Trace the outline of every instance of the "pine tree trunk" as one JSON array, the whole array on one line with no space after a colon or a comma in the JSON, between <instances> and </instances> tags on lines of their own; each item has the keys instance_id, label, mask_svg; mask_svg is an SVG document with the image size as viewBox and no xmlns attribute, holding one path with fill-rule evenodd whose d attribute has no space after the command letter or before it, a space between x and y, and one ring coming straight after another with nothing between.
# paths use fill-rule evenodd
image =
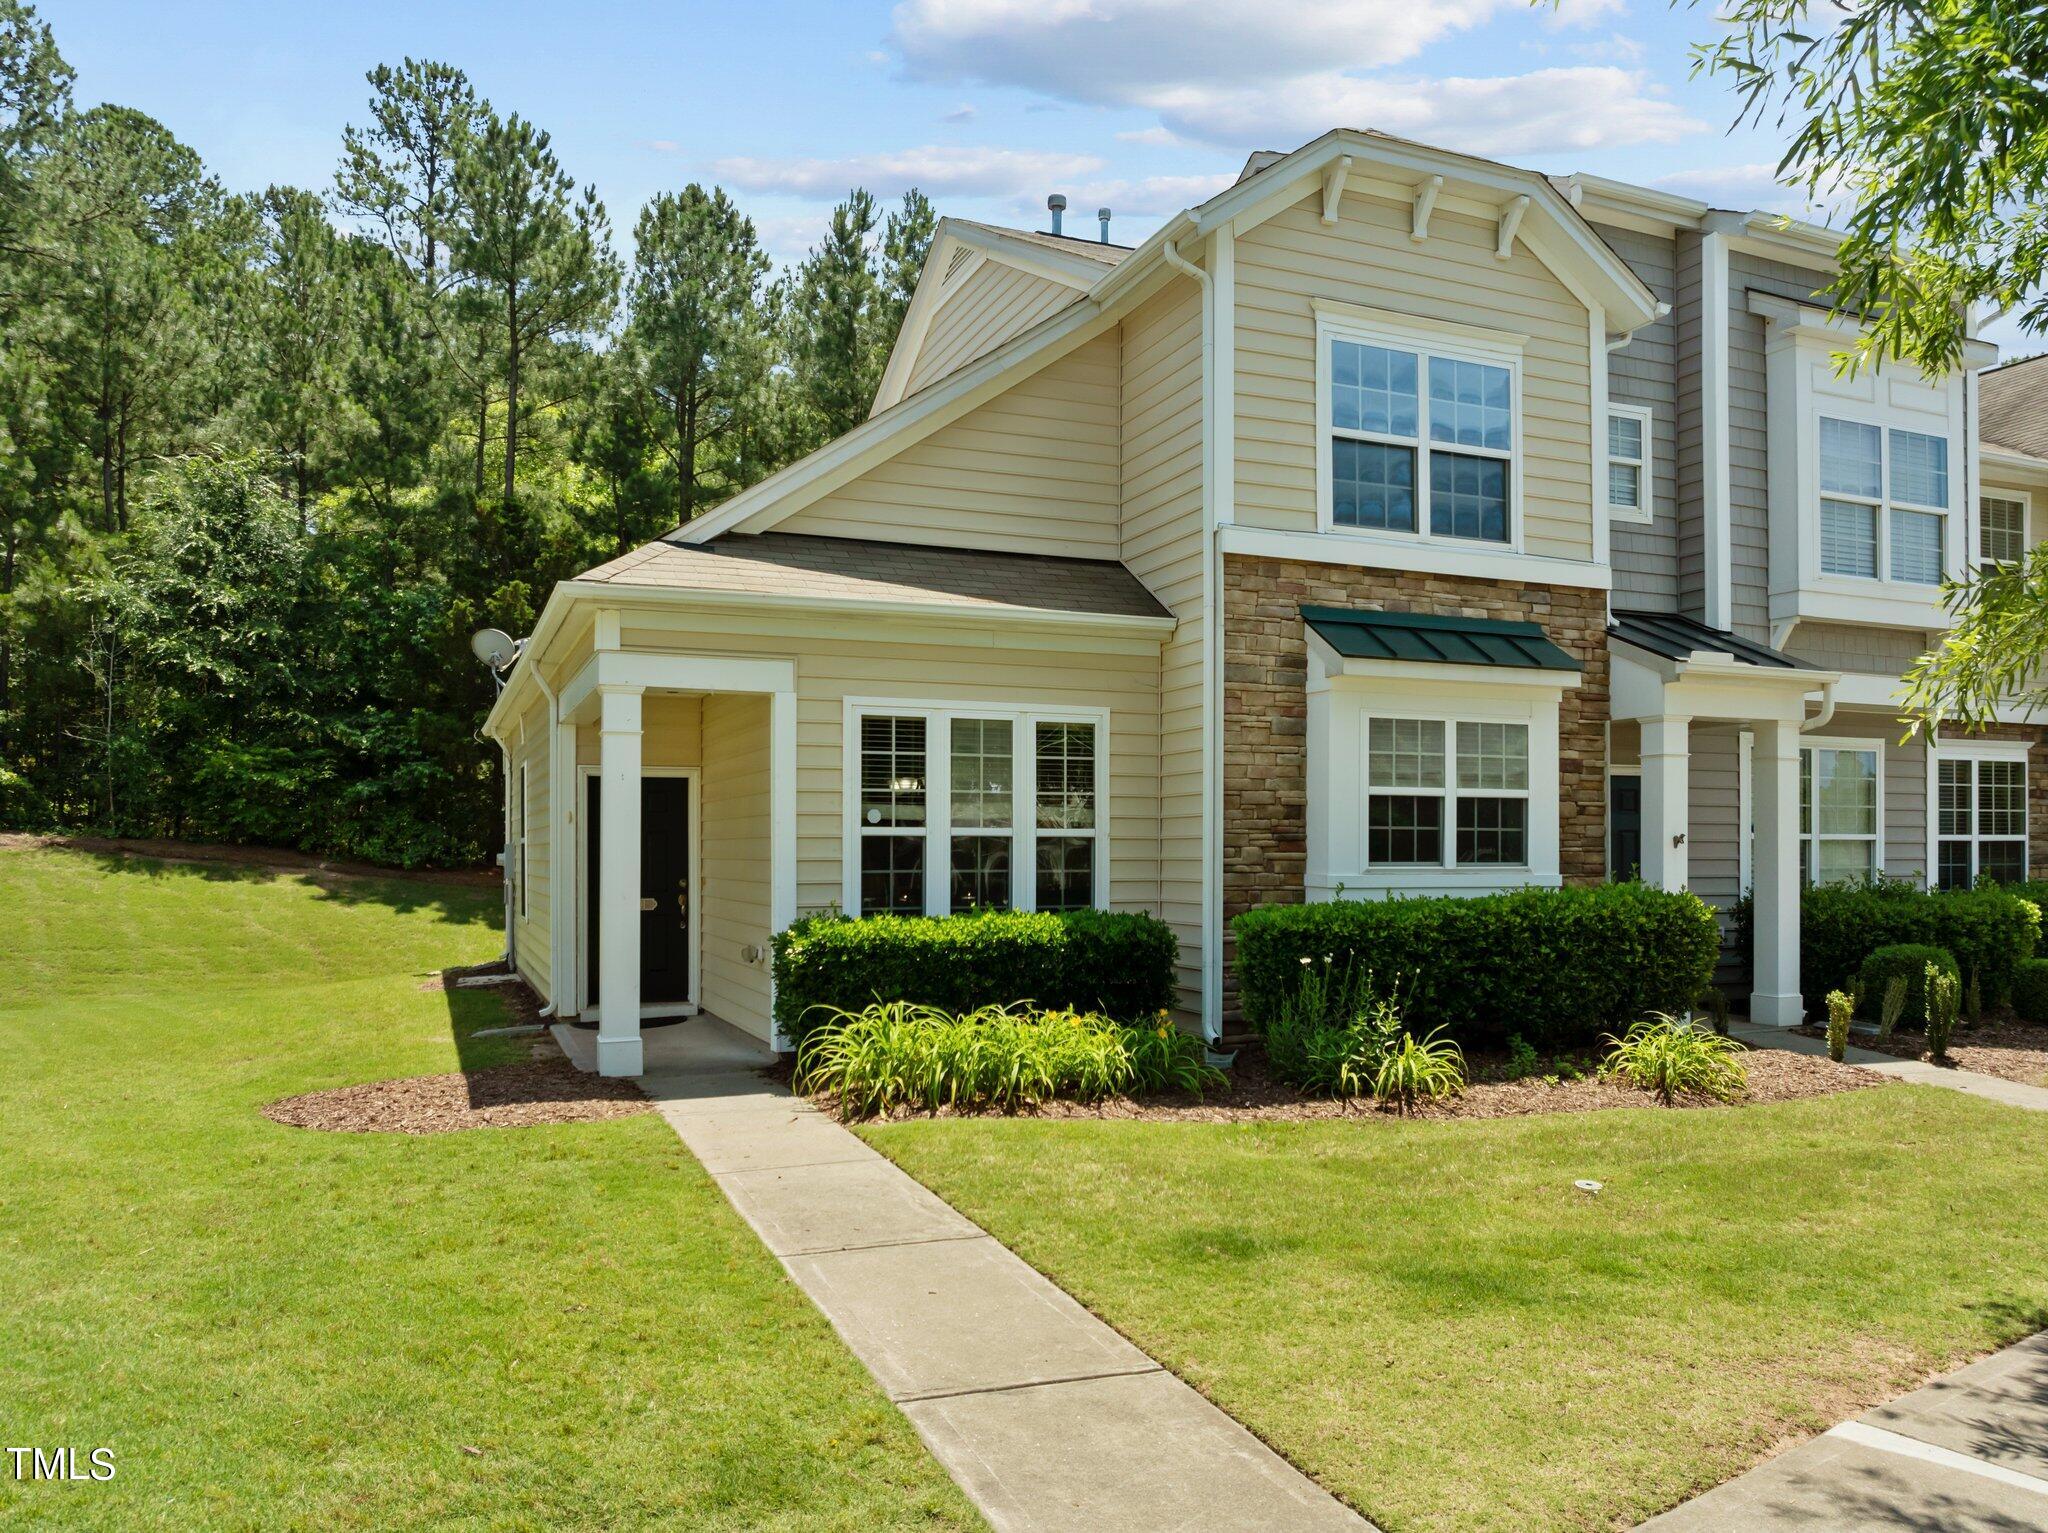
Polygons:
<instances>
[{"instance_id":1,"label":"pine tree trunk","mask_svg":"<svg viewBox=\"0 0 2048 1533\"><path fill-rule=\"evenodd\" d=\"M516 301L508 292L508 306L507 422L504 461L504 500L508 509L514 504L520 379L520 350Z\"/></svg>"}]
</instances>

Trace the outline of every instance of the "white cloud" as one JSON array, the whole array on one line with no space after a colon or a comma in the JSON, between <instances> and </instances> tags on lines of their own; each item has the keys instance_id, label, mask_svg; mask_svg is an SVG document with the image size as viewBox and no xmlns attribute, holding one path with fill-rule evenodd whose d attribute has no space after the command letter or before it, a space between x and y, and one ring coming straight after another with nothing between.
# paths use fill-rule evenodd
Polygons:
<instances>
[{"instance_id":1,"label":"white cloud","mask_svg":"<svg viewBox=\"0 0 2048 1533\"><path fill-rule=\"evenodd\" d=\"M1549 25L1556 27L1578 27L1591 25L1604 15L1624 15L1627 11L1627 0L1555 0L1543 13Z\"/></svg>"},{"instance_id":2,"label":"white cloud","mask_svg":"<svg viewBox=\"0 0 2048 1533\"><path fill-rule=\"evenodd\" d=\"M1569 45L1568 50L1573 56L1592 63L1635 63L1644 56L1645 48L1641 40L1625 33L1615 32L1602 39Z\"/></svg>"},{"instance_id":3,"label":"white cloud","mask_svg":"<svg viewBox=\"0 0 2048 1533\"><path fill-rule=\"evenodd\" d=\"M932 196L1011 197L1097 174L1105 167L1097 156L976 147L929 145L898 151L833 158L732 157L714 162L712 170L720 180L751 191L834 198L859 185L886 197L915 186Z\"/></svg>"},{"instance_id":4,"label":"white cloud","mask_svg":"<svg viewBox=\"0 0 2048 1533\"><path fill-rule=\"evenodd\" d=\"M1500 0L1253 0L901 0L893 14L892 41L912 76L929 79L978 79L1098 104L1127 104L1147 91L1205 82L1215 86L1283 80L1321 69L1334 57L1372 68L1408 59L1435 40L1487 20ZM1603 0L1565 0L1579 6Z\"/></svg>"},{"instance_id":5,"label":"white cloud","mask_svg":"<svg viewBox=\"0 0 2048 1533\"><path fill-rule=\"evenodd\" d=\"M941 121L950 124L963 124L972 120L977 114L977 108L970 103L963 103L941 116Z\"/></svg>"},{"instance_id":6,"label":"white cloud","mask_svg":"<svg viewBox=\"0 0 2048 1533\"><path fill-rule=\"evenodd\" d=\"M1096 209L1110 206L1116 218L1157 219L1203 202L1235 182L1234 172L1199 175L1162 175L1142 178L1089 181L1072 188L1047 187L1068 190L1070 201L1068 216L1071 224L1085 234L1094 232ZM1020 213L1030 214L1042 207L1042 200L1018 199Z\"/></svg>"},{"instance_id":7,"label":"white cloud","mask_svg":"<svg viewBox=\"0 0 2048 1533\"><path fill-rule=\"evenodd\" d=\"M1828 223L1837 211L1834 198L1811 196L1805 188L1787 186L1779 181L1775 162L1756 162L1732 165L1699 167L1657 178L1652 185L1726 208L1772 212L1814 222Z\"/></svg>"},{"instance_id":8,"label":"white cloud","mask_svg":"<svg viewBox=\"0 0 2048 1533\"><path fill-rule=\"evenodd\" d=\"M1290 148L1334 126L1368 127L1470 153L1514 159L1561 150L1589 151L1618 145L1671 142L1701 126L1657 93L1641 73L1608 67L1547 68L1516 76L1469 78L1358 77L1329 71L1290 81L1285 90L1185 87L1160 93L1151 104L1175 130L1226 143Z\"/></svg>"},{"instance_id":9,"label":"white cloud","mask_svg":"<svg viewBox=\"0 0 2048 1533\"><path fill-rule=\"evenodd\" d=\"M1163 126L1157 125L1145 129L1121 131L1115 135L1118 141L1142 146L1161 147L1177 146L1183 142L1178 135Z\"/></svg>"}]
</instances>

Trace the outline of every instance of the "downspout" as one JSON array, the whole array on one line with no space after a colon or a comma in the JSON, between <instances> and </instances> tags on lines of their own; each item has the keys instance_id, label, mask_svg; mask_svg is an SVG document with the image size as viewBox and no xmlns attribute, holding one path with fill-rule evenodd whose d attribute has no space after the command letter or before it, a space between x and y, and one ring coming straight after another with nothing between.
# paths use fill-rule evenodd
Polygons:
<instances>
[{"instance_id":1,"label":"downspout","mask_svg":"<svg viewBox=\"0 0 2048 1533\"><path fill-rule=\"evenodd\" d=\"M553 833L559 796L563 790L558 778L557 748L559 728L559 704L555 693L546 682L536 654L532 659L534 679L548 701L549 732L548 738L550 844L550 869L556 866L559 853L555 845L558 838ZM562 980L557 963L559 941L554 941L550 950L551 998L537 1013L538 1017L547 1018L556 1014ZM559 934L561 913L550 893L550 935Z\"/></svg>"},{"instance_id":2,"label":"downspout","mask_svg":"<svg viewBox=\"0 0 2048 1533\"><path fill-rule=\"evenodd\" d=\"M1215 506L1216 450L1209 419L1215 386L1213 377L1216 318L1212 275L1180 255L1174 237L1163 242L1161 256L1168 267L1194 281L1202 293L1203 371L1203 559L1204 611L1203 658L1205 717L1202 775L1202 985L1201 1004L1203 1037L1212 1045L1220 1035L1221 985L1217 985L1217 1015L1211 1022L1209 997L1211 966L1220 966L1221 924L1210 907L1221 905L1221 878L1211 879L1219 864L1220 839L1217 766L1220 743L1210 732L1222 728L1218 676L1220 670L1221 588L1218 525Z\"/></svg>"},{"instance_id":3,"label":"downspout","mask_svg":"<svg viewBox=\"0 0 2048 1533\"><path fill-rule=\"evenodd\" d=\"M1832 681L1822 682L1822 702L1820 714L1812 718L1804 720L1801 725L1801 733L1815 732L1826 727L1831 722L1836 710L1836 683Z\"/></svg>"}]
</instances>

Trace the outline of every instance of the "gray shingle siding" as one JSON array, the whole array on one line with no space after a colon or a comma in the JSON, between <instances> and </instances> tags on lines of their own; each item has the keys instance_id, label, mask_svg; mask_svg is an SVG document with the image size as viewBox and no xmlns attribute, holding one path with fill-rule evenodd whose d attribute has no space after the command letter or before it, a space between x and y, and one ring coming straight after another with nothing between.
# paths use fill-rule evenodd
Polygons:
<instances>
[{"instance_id":1,"label":"gray shingle siding","mask_svg":"<svg viewBox=\"0 0 2048 1533\"><path fill-rule=\"evenodd\" d=\"M1701 410L1702 329L1700 306L1702 237L1690 231L1681 233L1675 242L1676 268L1675 353L1677 414L1675 472L1678 610L1696 618L1705 616L1703 491L1704 453Z\"/></svg>"},{"instance_id":2,"label":"gray shingle siding","mask_svg":"<svg viewBox=\"0 0 2048 1533\"><path fill-rule=\"evenodd\" d=\"M1918 630L1873 628L1842 624L1801 622L1785 647L1787 652L1828 670L1901 676L1926 649L1928 636Z\"/></svg>"},{"instance_id":3,"label":"gray shingle siding","mask_svg":"<svg viewBox=\"0 0 2048 1533\"><path fill-rule=\"evenodd\" d=\"M1678 335L1677 254L1674 240L1617 228L1601 228L1601 234L1661 301L1674 305L1671 317L1637 331L1629 345L1608 355L1609 395L1613 401L1644 406L1652 410L1652 522L1648 526L1616 521L1610 528L1616 604L1670 611L1678 610L1677 549L1677 358Z\"/></svg>"}]
</instances>

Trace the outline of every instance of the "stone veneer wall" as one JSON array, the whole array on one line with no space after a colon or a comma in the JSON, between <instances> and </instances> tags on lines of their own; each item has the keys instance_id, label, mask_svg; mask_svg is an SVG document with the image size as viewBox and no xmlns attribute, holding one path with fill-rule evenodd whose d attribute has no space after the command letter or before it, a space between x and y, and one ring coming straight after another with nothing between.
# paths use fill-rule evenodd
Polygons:
<instances>
[{"instance_id":1,"label":"stone veneer wall","mask_svg":"<svg viewBox=\"0 0 2048 1533\"><path fill-rule=\"evenodd\" d=\"M1532 621L1584 666L1581 685L1562 694L1560 713L1560 868L1567 883L1590 884L1605 878L1605 766L1609 695L1605 592L1232 555L1224 558L1222 655L1224 668L1223 875L1225 921L1258 903L1302 901L1306 870L1306 630L1298 610L1304 604ZM1225 1018L1235 1020L1234 943L1226 928Z\"/></svg>"}]
</instances>

